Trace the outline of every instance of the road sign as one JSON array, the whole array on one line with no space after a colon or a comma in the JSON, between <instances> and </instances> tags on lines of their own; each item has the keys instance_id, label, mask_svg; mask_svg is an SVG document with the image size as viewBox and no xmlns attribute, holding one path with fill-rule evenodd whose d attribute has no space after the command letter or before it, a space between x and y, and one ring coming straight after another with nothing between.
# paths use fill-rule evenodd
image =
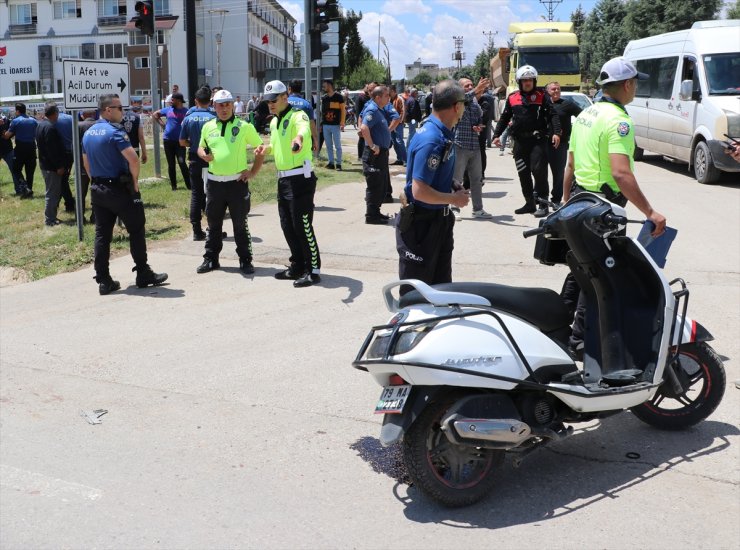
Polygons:
<instances>
[{"instance_id":1,"label":"road sign","mask_svg":"<svg viewBox=\"0 0 740 550\"><path fill-rule=\"evenodd\" d=\"M64 59L63 64L63 85L64 105L66 110L97 109L99 96L112 93L118 94L123 107L129 107L130 102L129 95L129 62L104 62L85 60L72 60Z\"/></svg>"}]
</instances>

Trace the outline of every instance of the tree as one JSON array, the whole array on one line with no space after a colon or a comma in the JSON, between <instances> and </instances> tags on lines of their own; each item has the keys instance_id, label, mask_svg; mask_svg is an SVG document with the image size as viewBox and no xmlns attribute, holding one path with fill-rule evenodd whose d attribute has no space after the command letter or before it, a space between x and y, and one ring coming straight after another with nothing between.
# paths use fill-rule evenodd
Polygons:
<instances>
[{"instance_id":1,"label":"tree","mask_svg":"<svg viewBox=\"0 0 740 550\"><path fill-rule=\"evenodd\" d=\"M421 71L410 81L414 85L419 85L428 86L432 83L433 79L429 73L425 71Z\"/></svg>"},{"instance_id":2,"label":"tree","mask_svg":"<svg viewBox=\"0 0 740 550\"><path fill-rule=\"evenodd\" d=\"M586 14L582 8L581 4L579 4L577 9L570 14L570 19L574 26L574 31L579 41L579 45L581 42L581 37L583 25L585 24L586 18Z\"/></svg>"},{"instance_id":3,"label":"tree","mask_svg":"<svg viewBox=\"0 0 740 550\"><path fill-rule=\"evenodd\" d=\"M611 58L621 55L630 37L623 28L623 22L627 14L626 5L620 0L599 0L588 16L583 26L580 44L581 50L581 73L592 77L597 76L604 63Z\"/></svg>"},{"instance_id":4,"label":"tree","mask_svg":"<svg viewBox=\"0 0 740 550\"><path fill-rule=\"evenodd\" d=\"M344 80L349 89L354 90L363 88L367 82L373 81L378 82L385 82L387 73L386 68L371 55L367 55L360 64L356 65L346 76Z\"/></svg>"},{"instance_id":5,"label":"tree","mask_svg":"<svg viewBox=\"0 0 740 550\"><path fill-rule=\"evenodd\" d=\"M735 5L729 7L725 19L740 19L740 0L736 0Z\"/></svg>"},{"instance_id":6,"label":"tree","mask_svg":"<svg viewBox=\"0 0 740 550\"><path fill-rule=\"evenodd\" d=\"M346 83L348 74L352 68L359 67L366 55L367 49L363 44L358 31L358 24L362 17L362 12L355 13L352 9L344 13L340 21L339 30L340 65L338 71Z\"/></svg>"},{"instance_id":7,"label":"tree","mask_svg":"<svg viewBox=\"0 0 740 550\"><path fill-rule=\"evenodd\" d=\"M624 20L624 30L630 39L636 39L690 28L695 21L716 19L722 4L722 0L683 0L679 2L672 0L628 0L626 6L627 14Z\"/></svg>"}]
</instances>

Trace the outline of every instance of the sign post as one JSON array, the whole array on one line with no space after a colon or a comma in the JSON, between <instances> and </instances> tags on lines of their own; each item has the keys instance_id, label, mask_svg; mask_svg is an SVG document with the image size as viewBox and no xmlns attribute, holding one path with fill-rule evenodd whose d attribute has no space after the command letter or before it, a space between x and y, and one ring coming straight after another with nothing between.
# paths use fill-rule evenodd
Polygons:
<instances>
[{"instance_id":1,"label":"sign post","mask_svg":"<svg viewBox=\"0 0 740 550\"><path fill-rule=\"evenodd\" d=\"M73 133L72 140L75 170L76 215L79 241L83 241L83 203L81 179L81 160L78 121L78 111L83 110L92 110L97 109L100 95L115 93L119 95L122 106L128 108L130 104L129 87L129 64L125 62L103 62L87 60L74 60L64 59L63 64L63 90L65 110L70 111L73 118Z\"/></svg>"}]
</instances>

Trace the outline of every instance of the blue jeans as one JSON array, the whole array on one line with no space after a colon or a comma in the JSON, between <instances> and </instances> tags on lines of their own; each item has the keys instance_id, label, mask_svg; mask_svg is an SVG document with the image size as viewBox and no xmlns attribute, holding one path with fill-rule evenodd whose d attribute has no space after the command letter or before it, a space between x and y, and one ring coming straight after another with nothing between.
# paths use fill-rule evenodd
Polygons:
<instances>
[{"instance_id":1,"label":"blue jeans","mask_svg":"<svg viewBox=\"0 0 740 550\"><path fill-rule=\"evenodd\" d=\"M411 141L416 132L416 127L417 129L418 122L414 123L410 122L408 123L409 129L409 135L406 144L407 151L408 149Z\"/></svg>"},{"instance_id":2,"label":"blue jeans","mask_svg":"<svg viewBox=\"0 0 740 550\"><path fill-rule=\"evenodd\" d=\"M407 153L405 145L403 139L402 130L399 136L399 128L403 128L399 125L391 134L393 146L397 159L401 161L405 164L407 161Z\"/></svg>"},{"instance_id":3,"label":"blue jeans","mask_svg":"<svg viewBox=\"0 0 740 550\"><path fill-rule=\"evenodd\" d=\"M334 125L322 124L322 132L326 145L329 165L330 164L342 165L342 160L341 130L339 125ZM336 157L335 154L335 148L336 150Z\"/></svg>"},{"instance_id":4,"label":"blue jeans","mask_svg":"<svg viewBox=\"0 0 740 550\"><path fill-rule=\"evenodd\" d=\"M25 190L24 184L20 180L17 174L14 170L14 152L11 148L2 158L6 163L11 173L13 180L15 192L18 195L23 194Z\"/></svg>"}]
</instances>

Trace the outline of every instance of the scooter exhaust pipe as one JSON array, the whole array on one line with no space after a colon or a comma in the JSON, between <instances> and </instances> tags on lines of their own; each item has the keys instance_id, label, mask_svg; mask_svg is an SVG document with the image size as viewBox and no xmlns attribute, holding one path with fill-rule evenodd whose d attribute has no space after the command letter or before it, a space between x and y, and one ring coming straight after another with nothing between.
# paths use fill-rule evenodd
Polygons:
<instances>
[{"instance_id":1,"label":"scooter exhaust pipe","mask_svg":"<svg viewBox=\"0 0 740 550\"><path fill-rule=\"evenodd\" d=\"M472 419L453 414L442 422L442 429L451 443L473 445L487 448L502 449L510 449L518 446L528 439L532 437L530 427L523 421L512 419Z\"/></svg>"}]
</instances>

